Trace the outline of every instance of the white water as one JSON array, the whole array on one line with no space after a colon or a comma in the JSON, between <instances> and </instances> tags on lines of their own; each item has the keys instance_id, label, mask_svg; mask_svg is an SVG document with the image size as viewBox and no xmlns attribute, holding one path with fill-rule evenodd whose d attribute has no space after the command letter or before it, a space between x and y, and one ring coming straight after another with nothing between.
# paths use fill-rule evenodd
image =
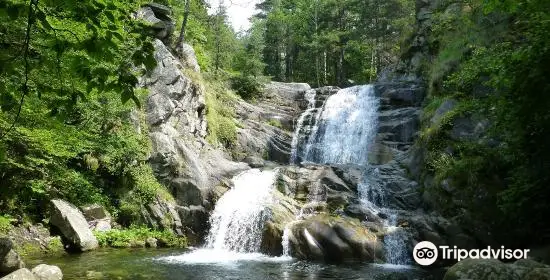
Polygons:
<instances>
[{"instance_id":1,"label":"white water","mask_svg":"<svg viewBox=\"0 0 550 280\"><path fill-rule=\"evenodd\" d=\"M257 169L252 169L239 174L232 179L234 187L223 195L218 201L210 218L211 227L207 236L205 248L195 250L187 254L162 258L162 261L192 264L209 263L219 263L223 264L244 261L258 261L262 262L271 261L277 262L290 260L286 257L270 257L259 253L264 222L269 218L266 206L273 201L272 195L277 171L261 171Z\"/></svg>"},{"instance_id":2,"label":"white water","mask_svg":"<svg viewBox=\"0 0 550 280\"><path fill-rule=\"evenodd\" d=\"M291 144L291 163L295 163L297 159L297 152L299 141L299 135L302 129L304 121L316 108L315 107L316 90L312 89L307 91L304 95L305 100L309 102L306 110L301 114L297 121Z\"/></svg>"},{"instance_id":3,"label":"white water","mask_svg":"<svg viewBox=\"0 0 550 280\"><path fill-rule=\"evenodd\" d=\"M328 98L322 108L311 122L312 128L308 131L302 128L305 118L311 116L313 108L309 107L299 118L293 140L291 163L296 163L297 159L304 161L327 164L355 164L368 166L368 154L377 132L378 120L379 99L375 96L373 85L367 85L343 89ZM384 188L374 180L379 172L378 168L365 173L364 180L358 187L358 194L361 204L374 215L383 214L388 217L384 222L387 233L384 239L384 243L386 250L386 256L388 263L396 265L405 265L410 263L410 258L406 249L407 247L408 232L397 226L395 211L387 208L387 194ZM309 132L304 149L298 149L300 133ZM285 229L286 239L288 234ZM298 155L299 151L303 154Z\"/></svg>"},{"instance_id":4,"label":"white water","mask_svg":"<svg viewBox=\"0 0 550 280\"><path fill-rule=\"evenodd\" d=\"M275 183L276 172L272 171L261 171L256 169L243 172L232 179L234 187L223 195L216 204L215 208L210 218L211 227L207 237L207 248L228 250L239 252L257 252L260 246L263 226L268 217L266 209L266 205L272 201L272 197L271 192Z\"/></svg>"},{"instance_id":5,"label":"white water","mask_svg":"<svg viewBox=\"0 0 550 280\"><path fill-rule=\"evenodd\" d=\"M351 163L363 165L367 163L368 151L373 141L376 134L378 114L379 99L375 97L374 90L372 85L358 86L342 89L327 99L322 109L306 145L303 157L303 160L313 162L329 164L344 164Z\"/></svg>"},{"instance_id":6,"label":"white water","mask_svg":"<svg viewBox=\"0 0 550 280\"><path fill-rule=\"evenodd\" d=\"M366 175L363 182L358 186L358 191L359 197L363 206L376 216L380 213L384 214L388 217L383 221L386 234L384 237L384 243L386 254L386 260L389 264L402 265L408 265L412 262L407 249L407 240L410 238L409 233L402 228L397 226L397 215L394 210L387 208L387 203L386 198L387 194L383 188L378 184L369 180L370 177L378 175L378 168Z\"/></svg>"}]
</instances>

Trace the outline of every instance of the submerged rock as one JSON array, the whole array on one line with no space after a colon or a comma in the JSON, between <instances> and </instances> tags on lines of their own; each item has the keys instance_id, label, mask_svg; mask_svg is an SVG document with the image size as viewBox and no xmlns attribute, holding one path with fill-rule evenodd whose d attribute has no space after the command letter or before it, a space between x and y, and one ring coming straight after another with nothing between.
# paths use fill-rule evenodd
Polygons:
<instances>
[{"instance_id":1,"label":"submerged rock","mask_svg":"<svg viewBox=\"0 0 550 280\"><path fill-rule=\"evenodd\" d=\"M96 249L98 246L98 242L90 229L89 230L88 224L82 213L74 206L65 201L56 199L51 201L50 214L50 223L58 228L61 232L65 242L72 248L81 251L86 251Z\"/></svg>"}]
</instances>

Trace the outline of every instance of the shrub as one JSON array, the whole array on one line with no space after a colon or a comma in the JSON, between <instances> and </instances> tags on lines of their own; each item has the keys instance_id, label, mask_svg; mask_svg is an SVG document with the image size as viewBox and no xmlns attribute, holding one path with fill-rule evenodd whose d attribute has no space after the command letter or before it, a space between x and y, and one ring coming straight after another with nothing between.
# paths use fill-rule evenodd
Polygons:
<instances>
[{"instance_id":1,"label":"shrub","mask_svg":"<svg viewBox=\"0 0 550 280\"><path fill-rule=\"evenodd\" d=\"M252 100L260 97L263 89L262 84L255 78L251 76L237 75L230 79L231 84L231 88L240 96L245 100Z\"/></svg>"},{"instance_id":2,"label":"shrub","mask_svg":"<svg viewBox=\"0 0 550 280\"><path fill-rule=\"evenodd\" d=\"M149 238L156 238L159 246L166 247L170 247L185 248L187 245L187 241L185 237L176 235L172 232L167 230L159 231L144 227L131 227L127 229L122 230L116 229L104 232L94 232L100 246L103 247L126 248L135 247L145 247L146 241Z\"/></svg>"}]
</instances>

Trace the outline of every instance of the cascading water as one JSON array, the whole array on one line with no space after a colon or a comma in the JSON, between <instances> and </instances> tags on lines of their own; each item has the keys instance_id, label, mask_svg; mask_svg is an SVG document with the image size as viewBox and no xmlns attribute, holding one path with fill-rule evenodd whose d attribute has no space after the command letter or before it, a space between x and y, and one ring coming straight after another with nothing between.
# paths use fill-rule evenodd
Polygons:
<instances>
[{"instance_id":1,"label":"cascading water","mask_svg":"<svg viewBox=\"0 0 550 280\"><path fill-rule=\"evenodd\" d=\"M380 101L376 96L372 85L352 87L340 90L328 98L322 108L310 122L312 126L309 130L303 129L303 123L306 118L311 116L315 108L310 107L299 117L294 135L291 163L295 163L299 160L306 162L326 164L353 164L365 167L364 181L358 186L359 198L363 206L375 215L382 214L388 217L384 222L387 233L384 240L387 253L387 261L392 264L410 264L410 259L406 250L406 241L408 233L397 226L396 215L393 210L387 208L386 199L387 195L385 189L371 178L375 178L379 172L377 168L371 169L367 168L369 151L377 134L378 112ZM310 133L302 137L300 133ZM300 144L300 139L307 139ZM297 147L301 144L306 147Z\"/></svg>"},{"instance_id":2,"label":"cascading water","mask_svg":"<svg viewBox=\"0 0 550 280\"><path fill-rule=\"evenodd\" d=\"M164 261L182 263L225 263L237 261L285 261L285 258L272 258L259 253L264 223L269 218L267 207L273 200L272 193L277 173L276 171L262 171L258 169L252 169L235 176L232 180L234 186L219 199L210 218L211 227L207 236L205 247L183 255L163 258Z\"/></svg>"},{"instance_id":3,"label":"cascading water","mask_svg":"<svg viewBox=\"0 0 550 280\"><path fill-rule=\"evenodd\" d=\"M207 248L240 252L258 252L261 242L261 236L264 223L268 217L266 210L266 205L271 202L272 197L271 193L275 180L276 172L272 171L262 171L256 169L242 173L233 178L234 187L222 196L217 203L210 219L211 227L207 239Z\"/></svg>"},{"instance_id":4,"label":"cascading water","mask_svg":"<svg viewBox=\"0 0 550 280\"><path fill-rule=\"evenodd\" d=\"M367 161L368 150L372 143L376 134L379 100L374 94L374 89L372 85L358 86L342 89L327 99L318 118L314 129L308 139L302 158L305 161L328 164L345 164L349 163L360 164L365 164Z\"/></svg>"}]
</instances>

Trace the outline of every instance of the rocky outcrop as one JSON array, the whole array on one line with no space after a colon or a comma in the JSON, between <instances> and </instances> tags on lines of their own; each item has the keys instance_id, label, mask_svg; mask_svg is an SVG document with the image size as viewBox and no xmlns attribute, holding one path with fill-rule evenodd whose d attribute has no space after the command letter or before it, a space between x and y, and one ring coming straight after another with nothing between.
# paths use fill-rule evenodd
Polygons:
<instances>
[{"instance_id":1,"label":"rocky outcrop","mask_svg":"<svg viewBox=\"0 0 550 280\"><path fill-rule=\"evenodd\" d=\"M62 235L64 242L72 249L82 251L87 251L95 249L98 247L98 242L90 229L86 220L78 208L63 200L52 200L50 204L50 223L59 229Z\"/></svg>"},{"instance_id":2,"label":"rocky outcrop","mask_svg":"<svg viewBox=\"0 0 550 280\"><path fill-rule=\"evenodd\" d=\"M139 10L134 14L134 18L142 20L146 22L151 25L152 31L152 35L158 39L162 40L164 43L169 44L170 42L170 38L175 28L174 22L170 16L171 14L171 9L163 5L155 3L150 3Z\"/></svg>"},{"instance_id":3,"label":"rocky outcrop","mask_svg":"<svg viewBox=\"0 0 550 280\"><path fill-rule=\"evenodd\" d=\"M12 272L24 267L25 265L19 256L14 249L13 242L8 238L0 238L0 275L4 275Z\"/></svg>"},{"instance_id":4,"label":"rocky outcrop","mask_svg":"<svg viewBox=\"0 0 550 280\"><path fill-rule=\"evenodd\" d=\"M506 264L494 259L467 259L457 263L450 268L444 276L444 280L455 280L478 279L512 280L536 280L550 279L550 266L538 263L534 261L526 259L519 260L512 264Z\"/></svg>"},{"instance_id":5,"label":"rocky outcrop","mask_svg":"<svg viewBox=\"0 0 550 280\"><path fill-rule=\"evenodd\" d=\"M159 181L169 188L176 201L170 201L159 198L147 206L147 211L142 214L149 225L172 230L179 234L195 235L199 239L207 221L207 217L203 212L212 209L211 192L218 185L225 185L230 177L250 167L246 164L233 162L223 151L215 149L208 144L205 140L207 124L206 119L205 91L202 85L192 80L183 72L184 66L179 59L174 56L160 40L154 41L155 51L154 55L157 62L156 68L140 81L140 86L149 90L146 111L146 118L149 129L149 134L152 144L152 150L149 161Z\"/></svg>"}]
</instances>

